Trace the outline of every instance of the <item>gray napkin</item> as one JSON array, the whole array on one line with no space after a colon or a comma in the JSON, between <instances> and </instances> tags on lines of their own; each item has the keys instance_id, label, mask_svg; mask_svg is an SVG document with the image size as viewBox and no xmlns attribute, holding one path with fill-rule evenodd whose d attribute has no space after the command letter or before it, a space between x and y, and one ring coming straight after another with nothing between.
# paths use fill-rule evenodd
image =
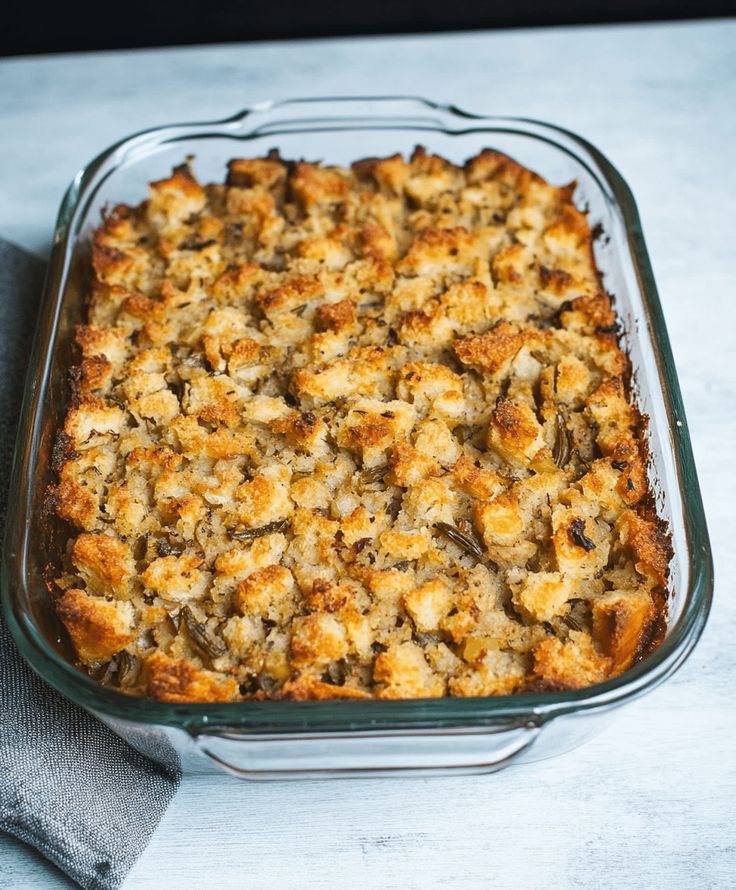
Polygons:
<instances>
[{"instance_id":1,"label":"gray napkin","mask_svg":"<svg viewBox=\"0 0 736 890\"><path fill-rule=\"evenodd\" d=\"M34 847L83 887L104 890L118 887L148 842L178 786L180 775L167 772L142 756L86 712L69 703L36 676L18 654L0 614L0 828ZM27 355L43 280L44 263L0 238L0 536L4 530L8 482Z\"/></svg>"}]
</instances>

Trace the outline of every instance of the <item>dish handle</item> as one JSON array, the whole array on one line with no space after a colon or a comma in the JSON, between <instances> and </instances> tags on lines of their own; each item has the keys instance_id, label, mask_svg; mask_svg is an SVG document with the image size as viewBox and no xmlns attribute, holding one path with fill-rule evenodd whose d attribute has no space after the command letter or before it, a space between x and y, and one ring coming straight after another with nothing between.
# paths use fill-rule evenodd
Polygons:
<instances>
[{"instance_id":1,"label":"dish handle","mask_svg":"<svg viewBox=\"0 0 736 890\"><path fill-rule=\"evenodd\" d=\"M296 778L410 776L493 773L522 758L536 741L543 727L536 719L498 726L454 727L443 729L380 730L342 732L273 734L245 732L220 728L205 728L193 734L195 745L200 754L229 774L245 780L292 779Z\"/></svg>"}]
</instances>

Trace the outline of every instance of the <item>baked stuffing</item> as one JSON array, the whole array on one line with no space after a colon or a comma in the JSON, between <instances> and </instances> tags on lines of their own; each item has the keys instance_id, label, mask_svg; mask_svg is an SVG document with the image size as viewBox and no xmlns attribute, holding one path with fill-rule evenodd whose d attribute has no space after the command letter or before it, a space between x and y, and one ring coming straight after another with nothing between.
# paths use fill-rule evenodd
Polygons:
<instances>
[{"instance_id":1,"label":"baked stuffing","mask_svg":"<svg viewBox=\"0 0 736 890\"><path fill-rule=\"evenodd\" d=\"M73 529L53 578L58 611L83 666L108 686L171 702L276 698L305 699L482 696L586 687L621 673L657 643L665 608L669 542L654 512L646 476L643 420L629 397L629 361L618 345L616 317L596 267L588 218L573 202L574 184L558 188L496 151L486 151L459 167L418 147L412 156L358 161L350 169L269 157L232 160L225 184L201 186L187 163L150 187L148 201L110 210L94 236L88 319L76 332L81 362L72 371L73 398L55 448L58 482L49 493L49 507Z\"/></svg>"}]
</instances>

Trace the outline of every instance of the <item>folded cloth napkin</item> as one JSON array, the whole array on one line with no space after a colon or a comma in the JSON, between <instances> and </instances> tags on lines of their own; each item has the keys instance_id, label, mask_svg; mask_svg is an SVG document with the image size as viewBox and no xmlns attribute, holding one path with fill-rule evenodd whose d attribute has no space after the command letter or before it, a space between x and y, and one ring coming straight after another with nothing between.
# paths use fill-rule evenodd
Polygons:
<instances>
[{"instance_id":1,"label":"folded cloth napkin","mask_svg":"<svg viewBox=\"0 0 736 890\"><path fill-rule=\"evenodd\" d=\"M130 747L97 720L49 688L21 659L0 616L0 828L30 844L83 887L104 890L118 887L140 853L144 849L177 788L180 776L167 772ZM26 361L43 279L44 263L0 238L0 526L4 529L7 504L7 489Z\"/></svg>"}]
</instances>

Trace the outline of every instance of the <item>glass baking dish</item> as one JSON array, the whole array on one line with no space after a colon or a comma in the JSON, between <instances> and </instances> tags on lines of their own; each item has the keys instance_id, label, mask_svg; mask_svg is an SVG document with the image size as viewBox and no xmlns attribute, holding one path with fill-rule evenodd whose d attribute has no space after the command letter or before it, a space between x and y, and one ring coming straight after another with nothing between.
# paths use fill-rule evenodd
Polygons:
<instances>
[{"instance_id":1,"label":"glass baking dish","mask_svg":"<svg viewBox=\"0 0 736 890\"><path fill-rule=\"evenodd\" d=\"M414 97L304 99L260 104L225 121L168 126L144 132L115 144L78 173L64 198L58 219L38 329L33 343L12 478L2 574L3 600L9 627L23 656L51 686L101 719L135 747L162 762L197 769L215 764L242 778L490 772L512 762L542 758L573 748L597 731L614 709L653 689L676 670L692 650L704 627L712 597L712 563L702 503L672 354L634 200L624 180L602 154L584 140L560 128L530 120L479 116ZM667 636L654 653L615 679L584 690L484 698L391 701L253 702L179 705L132 697L101 686L73 666L72 657L42 576L56 543L43 529L42 510L54 433L68 401L67 373L74 325L82 319L91 237L104 204L139 203L148 182L163 177L187 155L194 155L194 168L201 181L221 181L230 157L263 155L275 147L282 156L347 164L359 158L411 152L417 142L457 163L489 147L505 152L554 183L577 182L575 201L589 211L591 224L601 230L594 247L606 288L614 295L633 369L633 385L638 405L649 418L650 474L660 516L669 524L674 550L670 571L671 595Z\"/></svg>"}]
</instances>

